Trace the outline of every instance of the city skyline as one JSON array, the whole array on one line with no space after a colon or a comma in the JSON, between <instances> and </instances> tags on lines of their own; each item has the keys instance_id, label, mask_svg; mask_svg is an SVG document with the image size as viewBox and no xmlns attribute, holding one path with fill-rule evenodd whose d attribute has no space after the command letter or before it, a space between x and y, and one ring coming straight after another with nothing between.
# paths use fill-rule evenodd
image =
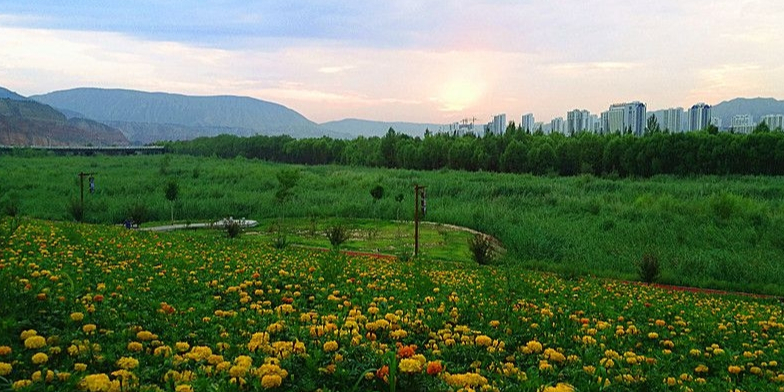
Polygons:
<instances>
[{"instance_id":1,"label":"city skyline","mask_svg":"<svg viewBox=\"0 0 784 392\"><path fill-rule=\"evenodd\" d=\"M534 113L538 119L558 118L574 108L599 113L615 102L645 101L649 108L690 107L699 101L712 105L737 97L784 97L784 52L770 50L770 44L784 34L784 4L774 0L664 1L644 5L614 0L594 1L512 2L500 0L427 2L411 1L378 3L366 2L312 1L252 4L230 0L217 3L175 2L95 2L79 0L66 3L45 1L13 2L0 0L0 44L5 50L0 62L0 84L25 96L78 87L122 88L194 95L242 95L283 104L318 122L350 118L447 124L466 118L488 119L501 112L517 122L523 114Z\"/></svg>"}]
</instances>

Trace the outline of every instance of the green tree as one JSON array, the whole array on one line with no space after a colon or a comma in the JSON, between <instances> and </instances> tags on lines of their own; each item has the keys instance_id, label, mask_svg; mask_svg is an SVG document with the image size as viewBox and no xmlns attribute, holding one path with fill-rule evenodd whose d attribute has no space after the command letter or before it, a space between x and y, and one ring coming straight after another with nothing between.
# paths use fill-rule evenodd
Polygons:
<instances>
[{"instance_id":1,"label":"green tree","mask_svg":"<svg viewBox=\"0 0 784 392\"><path fill-rule=\"evenodd\" d=\"M648 117L645 130L646 134L648 134L659 133L661 130L655 115L652 114Z\"/></svg>"},{"instance_id":2,"label":"green tree","mask_svg":"<svg viewBox=\"0 0 784 392\"><path fill-rule=\"evenodd\" d=\"M170 202L171 212L171 220L174 224L174 204L178 197L179 192L179 188L178 183L174 180L170 180L167 184L165 188L165 195L166 199Z\"/></svg>"}]
</instances>

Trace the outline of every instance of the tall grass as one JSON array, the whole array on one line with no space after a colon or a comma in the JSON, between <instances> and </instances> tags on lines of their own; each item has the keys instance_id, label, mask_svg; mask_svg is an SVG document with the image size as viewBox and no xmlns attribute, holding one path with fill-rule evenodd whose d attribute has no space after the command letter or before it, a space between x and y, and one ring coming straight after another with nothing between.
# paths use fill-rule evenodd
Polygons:
<instances>
[{"instance_id":1,"label":"tall grass","mask_svg":"<svg viewBox=\"0 0 784 392\"><path fill-rule=\"evenodd\" d=\"M396 219L411 219L414 210L413 187L415 183L428 186L428 210L426 220L465 226L490 234L502 241L508 252L507 257L528 268L612 277L636 278L637 261L646 253L657 254L662 272L658 282L782 294L784 277L784 225L784 183L777 177L713 177L681 178L658 176L648 179L605 179L588 176L562 178L480 172L472 173L443 170L434 172L330 166L289 166L239 158L231 160L170 155L118 157L26 157L0 156L0 198L13 196L19 215L58 220L74 220L68 210L69 200L79 197L79 171L96 172L96 194L85 193L84 222L121 224L138 205L146 206L146 220L168 221L171 207L164 193L164 184L175 178L180 187L174 216L189 222L225 218L269 219L280 216L316 219L323 217ZM302 174L287 203L276 202L277 172L294 167ZM404 194L401 203L389 196L375 201L368 191L380 184L388 195Z\"/></svg>"}]
</instances>

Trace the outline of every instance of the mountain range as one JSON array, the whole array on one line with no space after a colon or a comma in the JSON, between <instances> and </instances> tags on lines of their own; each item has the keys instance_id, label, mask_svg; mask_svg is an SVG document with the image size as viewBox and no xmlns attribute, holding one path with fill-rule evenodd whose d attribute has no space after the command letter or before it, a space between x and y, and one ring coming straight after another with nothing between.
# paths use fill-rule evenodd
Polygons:
<instances>
[{"instance_id":1,"label":"mountain range","mask_svg":"<svg viewBox=\"0 0 784 392\"><path fill-rule=\"evenodd\" d=\"M426 131L437 132L444 129L444 125L429 123L387 122L356 119L347 119L317 124L296 111L279 104L248 97L232 96L190 96L177 94L116 89L79 88L26 97L0 87L0 144L45 144L56 145L79 144L109 145L144 144L168 140L189 140L197 137L230 134L241 136L286 134L296 138L322 137L345 138L383 136L392 127L396 132L421 137ZM766 114L784 114L784 102L770 98L738 98L712 106L712 115L721 118L726 127L735 114L751 114L755 120Z\"/></svg>"},{"instance_id":2,"label":"mountain range","mask_svg":"<svg viewBox=\"0 0 784 392\"><path fill-rule=\"evenodd\" d=\"M733 116L741 114L750 114L755 122L759 122L762 116L773 114L784 114L784 101L778 100L771 98L737 98L732 100L719 103L711 108L711 116L721 118L723 127L730 127Z\"/></svg>"},{"instance_id":3,"label":"mountain range","mask_svg":"<svg viewBox=\"0 0 784 392\"><path fill-rule=\"evenodd\" d=\"M129 144L128 139L119 131L104 124L88 119L69 119L63 114L49 106L25 98L7 90L3 89L0 93L0 145L35 145L52 146L75 145L113 145L120 146Z\"/></svg>"}]
</instances>

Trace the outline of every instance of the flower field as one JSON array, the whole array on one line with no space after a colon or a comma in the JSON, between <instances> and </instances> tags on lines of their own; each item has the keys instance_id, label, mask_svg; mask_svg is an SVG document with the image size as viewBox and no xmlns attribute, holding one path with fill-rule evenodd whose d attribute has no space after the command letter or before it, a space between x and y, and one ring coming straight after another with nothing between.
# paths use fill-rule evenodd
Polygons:
<instances>
[{"instance_id":1,"label":"flower field","mask_svg":"<svg viewBox=\"0 0 784 392\"><path fill-rule=\"evenodd\" d=\"M489 267L422 260L409 263L290 249L282 252L246 238L231 240L188 233L153 234L102 226L24 220L14 232L8 219L0 227L0 390L158 391L269 390L398 391L421 390L621 391L634 390L671 391L784 391L784 316L778 300L705 295L590 278L565 280L557 276L508 267Z\"/></svg>"}]
</instances>

